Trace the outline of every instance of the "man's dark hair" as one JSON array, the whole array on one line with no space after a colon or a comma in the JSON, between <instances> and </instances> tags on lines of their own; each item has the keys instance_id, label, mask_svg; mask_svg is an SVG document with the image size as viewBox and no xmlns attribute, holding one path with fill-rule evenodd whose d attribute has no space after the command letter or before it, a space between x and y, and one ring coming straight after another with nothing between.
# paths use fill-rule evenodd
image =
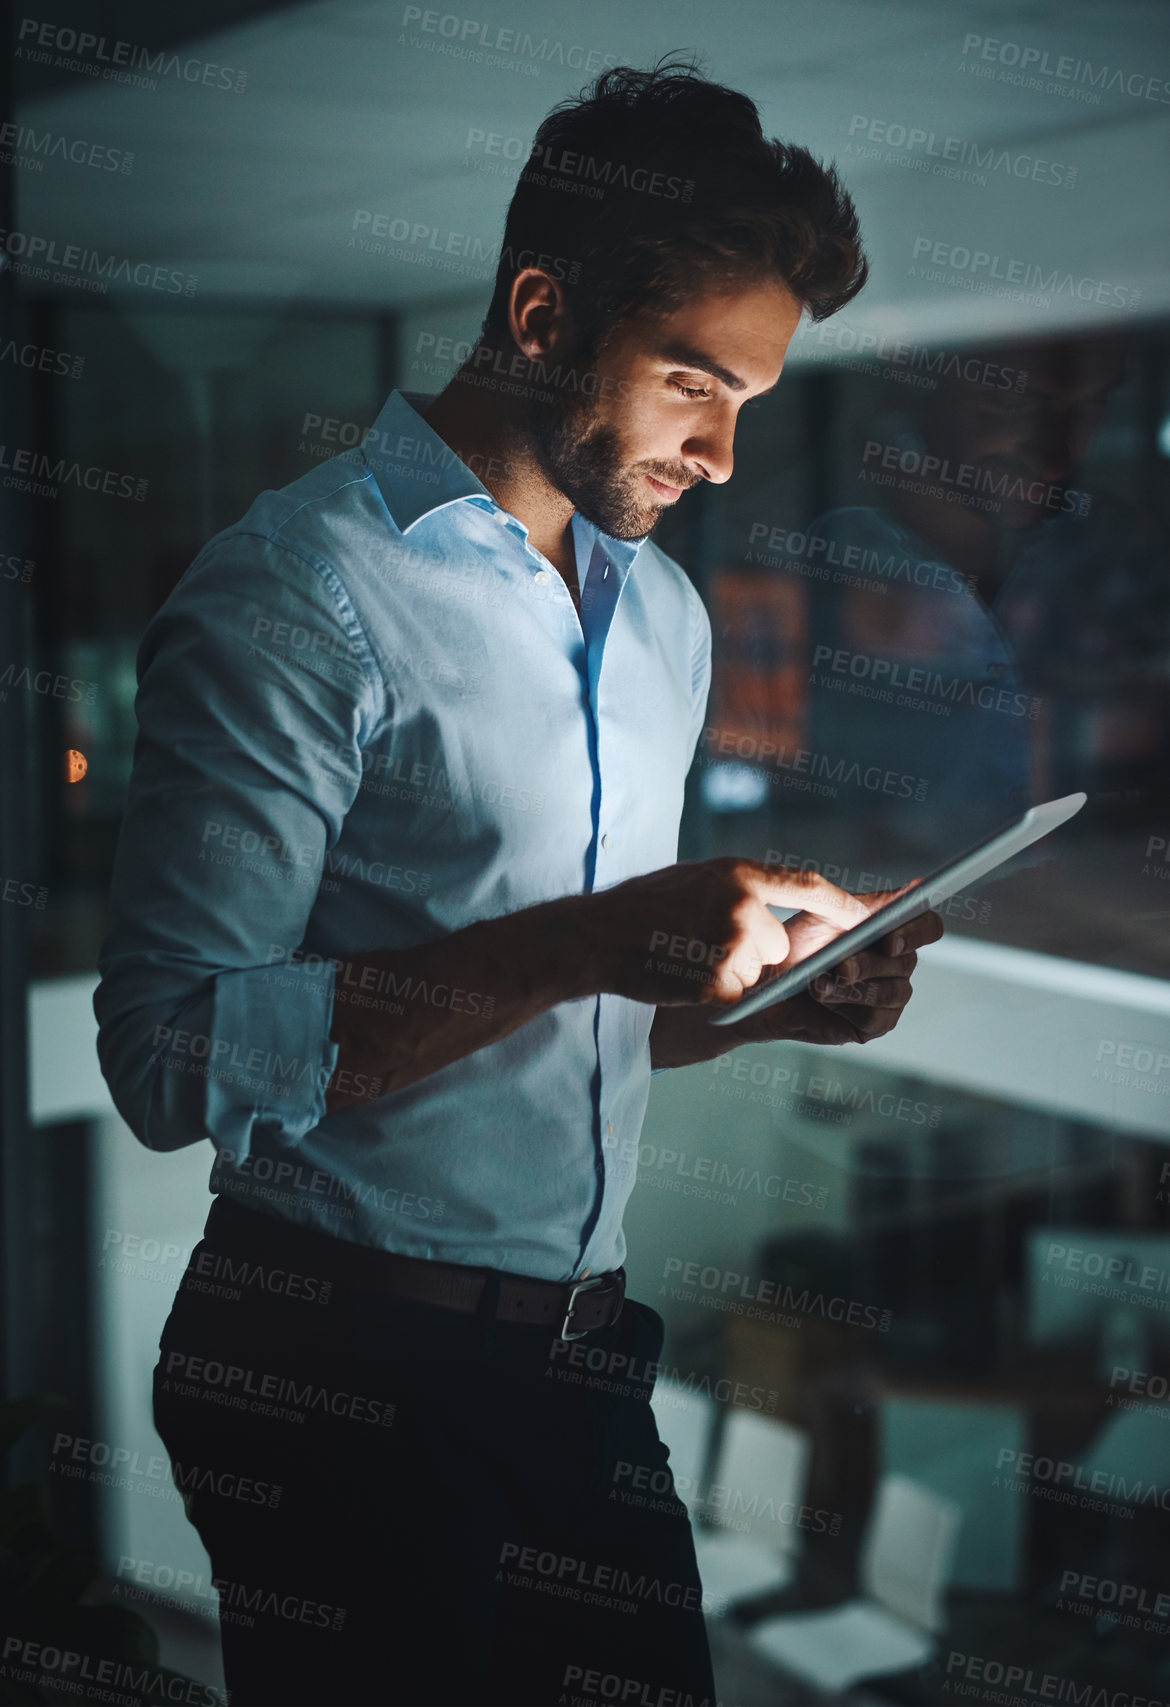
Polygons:
<instances>
[{"instance_id":1,"label":"man's dark hair","mask_svg":"<svg viewBox=\"0 0 1170 1707\"><path fill-rule=\"evenodd\" d=\"M621 66L604 71L578 98L561 102L543 119L509 207L493 295L481 334L484 344L507 348L507 299L514 275L525 266L545 266L562 284L582 350L593 356L619 325L641 315L667 315L700 290L775 280L785 283L815 321L826 319L854 298L868 278L856 211L833 166L823 166L804 147L765 138L756 106L748 96L702 78L692 63L668 56L649 71Z\"/></svg>"}]
</instances>

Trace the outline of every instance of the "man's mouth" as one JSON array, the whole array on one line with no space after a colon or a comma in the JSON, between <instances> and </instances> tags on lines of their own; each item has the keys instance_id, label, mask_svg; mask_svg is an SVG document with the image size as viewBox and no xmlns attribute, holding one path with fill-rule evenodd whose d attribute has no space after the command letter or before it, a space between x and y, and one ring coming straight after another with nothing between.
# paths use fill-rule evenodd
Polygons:
<instances>
[{"instance_id":1,"label":"man's mouth","mask_svg":"<svg viewBox=\"0 0 1170 1707\"><path fill-rule=\"evenodd\" d=\"M665 502L674 502L685 488L670 486L648 475L645 477L657 496Z\"/></svg>"}]
</instances>

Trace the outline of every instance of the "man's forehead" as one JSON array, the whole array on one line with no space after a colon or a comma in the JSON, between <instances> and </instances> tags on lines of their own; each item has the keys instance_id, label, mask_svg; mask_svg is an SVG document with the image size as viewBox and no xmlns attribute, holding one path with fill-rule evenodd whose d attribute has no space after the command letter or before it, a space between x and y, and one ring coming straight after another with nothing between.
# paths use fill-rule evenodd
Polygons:
<instances>
[{"instance_id":1,"label":"man's forehead","mask_svg":"<svg viewBox=\"0 0 1170 1707\"><path fill-rule=\"evenodd\" d=\"M746 391L783 355L801 313L800 305L789 293L756 291L748 300L745 293L715 293L688 304L673 313L645 323L639 343L654 359L669 361L686 368L709 373L734 392Z\"/></svg>"}]
</instances>

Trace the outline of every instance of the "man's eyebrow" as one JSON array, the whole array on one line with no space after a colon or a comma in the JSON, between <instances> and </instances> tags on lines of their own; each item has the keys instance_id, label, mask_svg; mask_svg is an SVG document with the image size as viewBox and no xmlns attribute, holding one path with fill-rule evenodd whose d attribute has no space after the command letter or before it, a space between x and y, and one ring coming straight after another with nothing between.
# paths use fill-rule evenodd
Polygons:
<instances>
[{"instance_id":1,"label":"man's eyebrow","mask_svg":"<svg viewBox=\"0 0 1170 1707\"><path fill-rule=\"evenodd\" d=\"M718 362L711 356L694 346L685 343L673 342L659 350L659 359L676 363L680 366L696 371L705 373L719 380L731 391L740 392L747 389L748 382ZM767 396L777 388L778 381L757 396Z\"/></svg>"}]
</instances>

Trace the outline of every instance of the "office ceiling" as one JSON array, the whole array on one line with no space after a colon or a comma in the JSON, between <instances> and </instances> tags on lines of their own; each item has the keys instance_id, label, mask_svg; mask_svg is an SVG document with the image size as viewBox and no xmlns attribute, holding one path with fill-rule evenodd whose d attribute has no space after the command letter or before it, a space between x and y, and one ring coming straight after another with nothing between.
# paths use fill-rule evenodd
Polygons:
<instances>
[{"instance_id":1,"label":"office ceiling","mask_svg":"<svg viewBox=\"0 0 1170 1707\"><path fill-rule=\"evenodd\" d=\"M872 283L843 318L853 330L934 342L1145 321L1170 308L1170 10L1160 1L947 0L640 0L443 0L453 11L369 0L315 0L186 37L182 56L247 75L242 93L164 73L152 90L57 68L50 84L30 93L37 72L17 62L17 119L22 125L135 153L128 175L49 157L42 171L17 171L16 222L23 231L196 275L198 302L303 300L389 306L489 296L491 267L458 271L460 251L497 244L523 147L550 106L579 88L604 58L644 65L671 49L699 50L706 75L745 90L758 102L766 130L837 160L858 202L873 267ZM504 65L491 63L495 31L527 32L519 51L504 38ZM494 156L469 131L508 139ZM969 155L994 145L996 163L981 168ZM433 234L394 244L405 223ZM149 307L158 293L131 286L126 294Z\"/></svg>"}]
</instances>

